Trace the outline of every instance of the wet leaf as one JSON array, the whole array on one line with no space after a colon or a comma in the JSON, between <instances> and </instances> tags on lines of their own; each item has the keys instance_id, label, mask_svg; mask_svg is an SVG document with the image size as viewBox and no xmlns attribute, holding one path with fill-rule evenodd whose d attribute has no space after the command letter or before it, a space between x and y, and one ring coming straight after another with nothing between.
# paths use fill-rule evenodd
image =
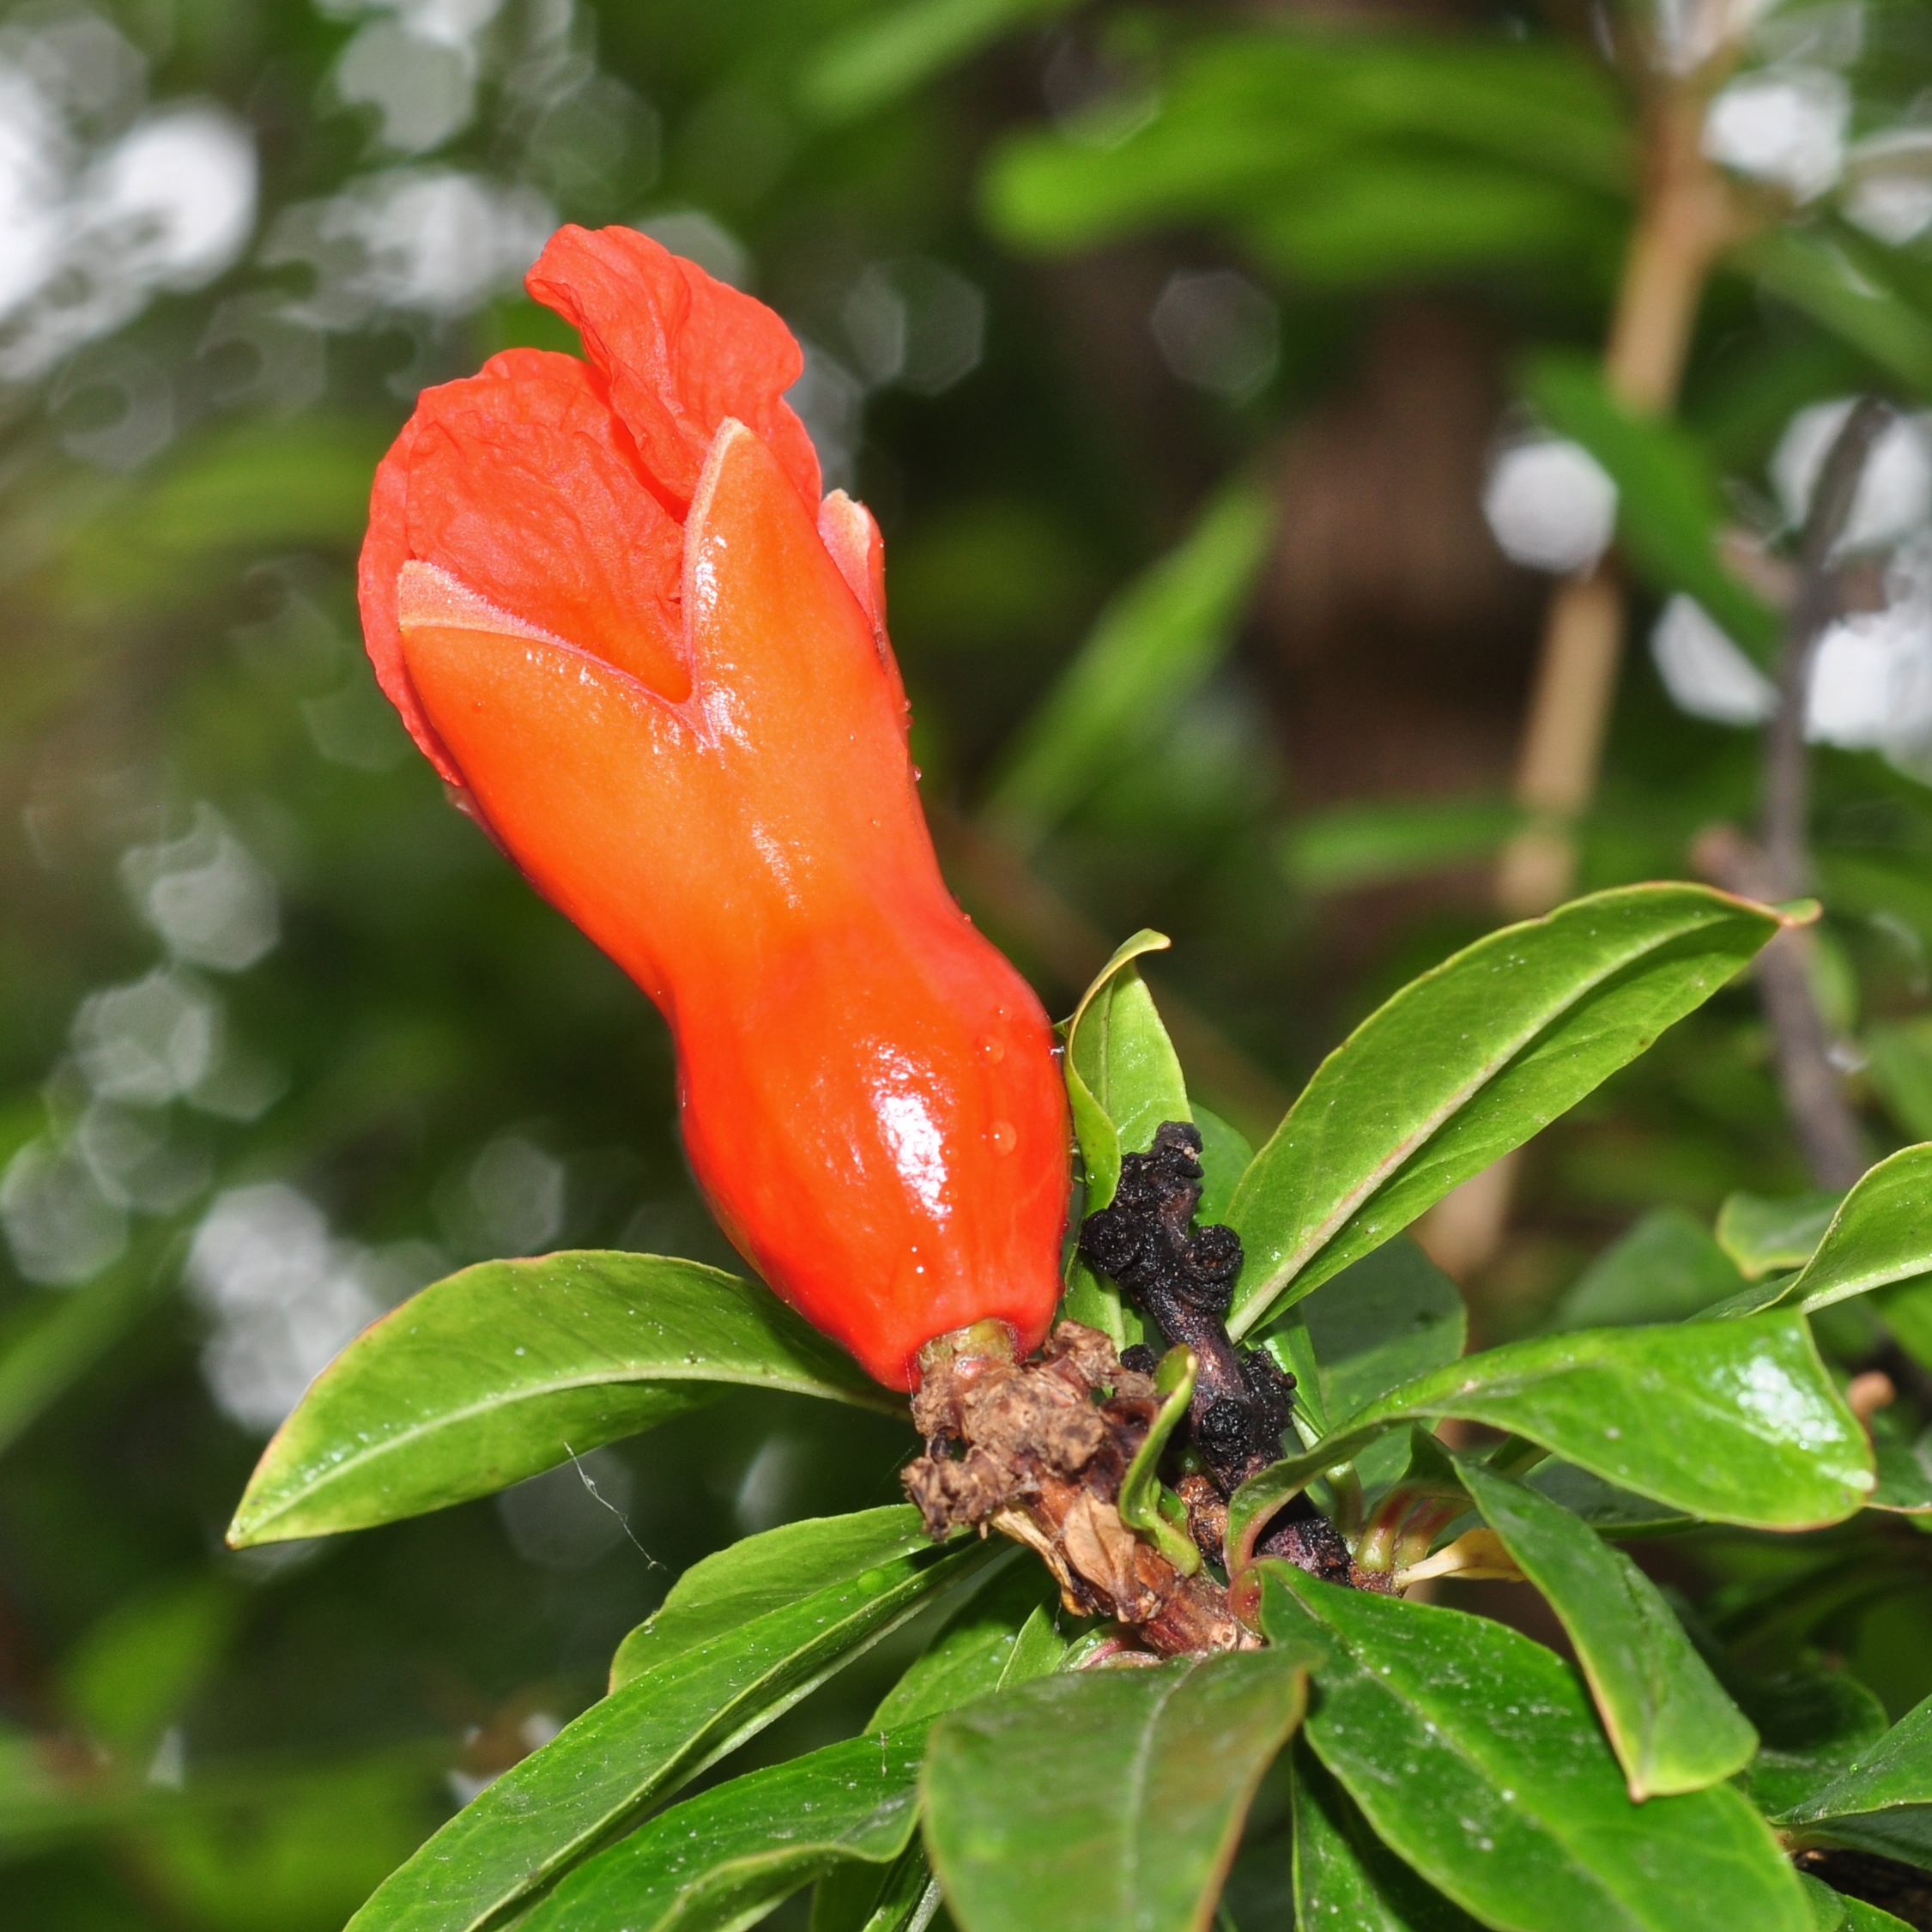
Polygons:
<instances>
[{"instance_id":1,"label":"wet leaf","mask_svg":"<svg viewBox=\"0 0 1932 1932\"><path fill-rule=\"evenodd\" d=\"M1773 1814L1774 1822L1808 1842L1832 1843L1923 1866L1932 1863L1932 1699L1927 1699L1857 1754L1838 1776L1797 1802Z\"/></svg>"},{"instance_id":2,"label":"wet leaf","mask_svg":"<svg viewBox=\"0 0 1932 1932\"><path fill-rule=\"evenodd\" d=\"M1709 1520L1790 1529L1841 1520L1865 1504L1875 1483L1868 1440L1837 1393L1801 1316L1782 1311L1743 1320L1536 1337L1467 1358L1392 1390L1300 1456L1286 1459L1245 1483L1230 1503L1229 1548L1239 1559L1245 1536L1325 1468L1358 1455L1377 1439L1415 1420L1455 1416L1511 1431L1605 1481Z\"/></svg>"},{"instance_id":3,"label":"wet leaf","mask_svg":"<svg viewBox=\"0 0 1932 1932\"><path fill-rule=\"evenodd\" d=\"M1305 1690L1302 1648L1293 1645L1140 1669L1097 1669L1052 1676L955 1714L935 1727L926 1774L928 1843L961 1932L1184 1932L1206 1923L1257 1781L1299 1721Z\"/></svg>"},{"instance_id":4,"label":"wet leaf","mask_svg":"<svg viewBox=\"0 0 1932 1932\"><path fill-rule=\"evenodd\" d=\"M1712 1675L1655 1585L1629 1560L1559 1505L1475 1460L1458 1457L1456 1467L1483 1517L1559 1617L1569 1635L1633 1799L1696 1790L1729 1778L1749 1761L1758 1747L1757 1734Z\"/></svg>"},{"instance_id":5,"label":"wet leaf","mask_svg":"<svg viewBox=\"0 0 1932 1932\"><path fill-rule=\"evenodd\" d=\"M768 1612L645 1670L566 1726L557 1737L496 1779L391 1875L351 1922L355 1932L475 1932L597 1852L663 1799L781 1715L837 1670L997 1553L977 1545L937 1559L900 1558L786 1607Z\"/></svg>"},{"instance_id":6,"label":"wet leaf","mask_svg":"<svg viewBox=\"0 0 1932 1932\"><path fill-rule=\"evenodd\" d=\"M1379 1838L1440 1891L1499 1932L1708 1932L1713 1900L1723 1900L1725 1921L1760 1932L1810 1932L1810 1912L1771 1831L1728 1785L1633 1805L1577 1675L1541 1645L1489 1620L1324 1584L1278 1562L1263 1564L1263 1625L1270 1639L1323 1645L1305 1735L1317 1755L1360 1807Z\"/></svg>"},{"instance_id":7,"label":"wet leaf","mask_svg":"<svg viewBox=\"0 0 1932 1932\"><path fill-rule=\"evenodd\" d=\"M1407 986L1369 1018L1323 1063L1246 1174L1228 1214L1246 1250L1229 1329L1237 1335L1259 1325L1404 1227L1434 1202L1560 1115L1732 977L1780 927L1779 914L1698 887L1665 884L1620 888L1574 902L1546 918L1493 933Z\"/></svg>"},{"instance_id":8,"label":"wet leaf","mask_svg":"<svg viewBox=\"0 0 1932 1932\"><path fill-rule=\"evenodd\" d=\"M366 1330L324 1371L264 1451L228 1530L238 1547L384 1523L490 1493L709 1401L730 1384L778 1390L899 1413L898 1402L763 1287L694 1263L645 1255L584 1251L476 1264L425 1289Z\"/></svg>"}]
</instances>

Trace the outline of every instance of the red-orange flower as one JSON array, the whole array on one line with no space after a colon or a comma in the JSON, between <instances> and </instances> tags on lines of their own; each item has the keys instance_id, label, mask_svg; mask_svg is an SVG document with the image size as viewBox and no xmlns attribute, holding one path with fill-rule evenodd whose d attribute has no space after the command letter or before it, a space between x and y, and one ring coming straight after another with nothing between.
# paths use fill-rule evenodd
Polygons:
<instances>
[{"instance_id":1,"label":"red-orange flower","mask_svg":"<svg viewBox=\"0 0 1932 1932\"><path fill-rule=\"evenodd\" d=\"M360 579L365 632L379 679L422 748L536 887L627 971L670 1021L677 1047L684 1138L697 1176L729 1235L776 1290L889 1386L907 1388L924 1341L980 1318L1004 1320L1030 1349L1051 1321L1067 1187L1066 1117L1045 1017L1022 979L957 910L938 874L906 754L905 699L884 627L882 546L870 515L839 492L820 501L816 453L782 395L801 372L800 351L775 314L632 231L565 228L548 245L527 286L578 328L590 360L523 349L494 357L477 377L427 391L378 473Z\"/></svg>"}]
</instances>

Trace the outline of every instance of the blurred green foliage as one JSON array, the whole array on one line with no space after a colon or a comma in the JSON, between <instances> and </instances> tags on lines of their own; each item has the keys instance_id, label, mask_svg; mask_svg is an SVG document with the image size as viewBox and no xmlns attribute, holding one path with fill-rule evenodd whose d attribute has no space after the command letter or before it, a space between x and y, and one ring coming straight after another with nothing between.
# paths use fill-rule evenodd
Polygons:
<instances>
[{"instance_id":1,"label":"blurred green foliage","mask_svg":"<svg viewBox=\"0 0 1932 1932\"><path fill-rule=\"evenodd\" d=\"M1372 724L1359 796L1311 796L1287 754L1269 535L1292 542L1293 497L1269 502L1293 438L1345 396L1390 304L1449 303L1521 374L1499 439L1533 420L1587 445L1622 488L1620 529L1647 630L1656 601L1687 590L1735 639L1767 648L1775 627L1717 538L1732 526L1775 548L1784 530L1767 465L1795 411L1868 385L1913 402L1932 389L1932 270L1923 234L1892 245L1850 220L1862 160L1821 199L1784 210L1719 268L1693 342L1681 416L1638 423L1607 403L1590 363L1600 351L1638 179L1641 128L1589 33L1490 6L1426 31L1316 30L1295 10L1046 4L1046 0L31 0L0 18L0 119L47 177L21 177L71 238L117 143L185 103L220 103L258 169L254 210L226 257L143 281L139 232L75 250L63 288L0 318L0 1879L8 1920L48 1932L329 1932L462 1795L601 1688L608 1655L689 1563L746 1529L894 1499L899 1439L888 1423L743 1394L482 1504L341 1541L240 1557L219 1545L248 1469L308 1372L381 1307L455 1264L569 1243L729 1260L677 1149L664 1031L639 997L452 812L374 689L358 645L352 572L371 468L419 389L514 342L572 345L517 287L518 235L558 220L635 221L773 303L810 354L802 405L835 481L850 481L887 535L894 633L917 714L915 751L943 819L1023 846L1027 890L957 859L962 896L1063 1013L1114 940L1148 923L1175 934L1159 971L1205 1017L1214 1051L1285 1089L1400 981L1493 923L1476 869L1515 825L1501 779L1455 796L1378 785ZM1511 1244L1476 1287L1478 1329L1493 1341L1566 1317L1557 1298L1615 1236L1707 1254L1660 1206L1707 1222L1727 1195L1790 1196L1807 1181L1782 1119L1759 1016L1734 990L1529 1150ZM1932 1132L1932 796L1874 753L1821 748L1814 757L1819 884L1827 908L1823 973L1875 1153ZM1680 874L1703 826L1749 818L1757 749L1749 734L1675 710L1632 651L1584 859L1585 886ZM1698 1547L1717 1613L1802 1601L1765 1643L1828 1644L1896 1711L1932 1688L1923 1565L1900 1558L1891 1583L1830 1598L1818 1549L1711 1537ZM1843 77L1856 156L1910 120L1932 58L1922 8L1871 5L1856 46L1830 43L1832 12L1788 6L1758 64L1810 64ZM890 1646L764 1735L758 1763L849 1734L896 1664ZM1563 1308L1614 1296L1613 1247ZM34 365L21 316L54 331Z\"/></svg>"}]
</instances>

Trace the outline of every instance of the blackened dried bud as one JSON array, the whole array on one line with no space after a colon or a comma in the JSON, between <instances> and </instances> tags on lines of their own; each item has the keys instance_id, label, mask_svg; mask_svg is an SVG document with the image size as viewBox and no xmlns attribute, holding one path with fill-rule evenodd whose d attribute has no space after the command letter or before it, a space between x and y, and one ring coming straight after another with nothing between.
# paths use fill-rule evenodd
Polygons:
<instances>
[{"instance_id":1,"label":"blackened dried bud","mask_svg":"<svg viewBox=\"0 0 1932 1932\"><path fill-rule=\"evenodd\" d=\"M1119 1360L1123 1367L1134 1372L1150 1376L1155 1373L1160 1359L1153 1347L1143 1342L1131 1345L1120 1352Z\"/></svg>"},{"instance_id":2,"label":"blackened dried bud","mask_svg":"<svg viewBox=\"0 0 1932 1932\"><path fill-rule=\"evenodd\" d=\"M1249 1393L1257 1438L1264 1442L1277 1440L1288 1432L1296 1378L1283 1372L1264 1349L1243 1349L1240 1359L1241 1372Z\"/></svg>"},{"instance_id":3,"label":"blackened dried bud","mask_svg":"<svg viewBox=\"0 0 1932 1932\"><path fill-rule=\"evenodd\" d=\"M1237 1464L1249 1453L1252 1438L1251 1417L1245 1405L1230 1396L1218 1396L1196 1420L1196 1433L1202 1452L1212 1464Z\"/></svg>"},{"instance_id":4,"label":"blackened dried bud","mask_svg":"<svg viewBox=\"0 0 1932 1932\"><path fill-rule=\"evenodd\" d=\"M1080 1230L1078 1244L1081 1257L1095 1270L1125 1284L1138 1273L1148 1243L1147 1234L1129 1208L1117 1205L1087 1216Z\"/></svg>"},{"instance_id":5,"label":"blackened dried bud","mask_svg":"<svg viewBox=\"0 0 1932 1932\"><path fill-rule=\"evenodd\" d=\"M1216 1224L1198 1230L1190 1245L1186 1259L1188 1271L1197 1279L1232 1284L1240 1268L1244 1253L1239 1235L1230 1226Z\"/></svg>"}]
</instances>

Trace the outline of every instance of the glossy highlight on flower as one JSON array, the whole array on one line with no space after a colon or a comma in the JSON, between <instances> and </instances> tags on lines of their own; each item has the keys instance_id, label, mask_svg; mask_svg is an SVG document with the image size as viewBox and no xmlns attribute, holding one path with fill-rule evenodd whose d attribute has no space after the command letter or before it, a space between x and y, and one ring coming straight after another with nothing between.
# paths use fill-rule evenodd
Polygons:
<instances>
[{"instance_id":1,"label":"glossy highlight on flower","mask_svg":"<svg viewBox=\"0 0 1932 1932\"><path fill-rule=\"evenodd\" d=\"M783 395L802 369L800 350L775 314L633 231L562 229L528 276L530 292L578 327L588 359L523 348L494 356L476 377L427 391L378 473L360 578L364 630L381 685L439 772L538 890L615 960L663 1011L676 1039L684 1139L696 1174L728 1235L776 1290L889 1386L907 1388L925 1341L984 1317L1005 1321L1030 1349L1051 1319L1068 1188L1067 1122L1045 1016L1021 977L961 914L940 879L906 751L906 704L885 629L882 544L870 514L840 492L820 500L816 453Z\"/></svg>"}]
</instances>

